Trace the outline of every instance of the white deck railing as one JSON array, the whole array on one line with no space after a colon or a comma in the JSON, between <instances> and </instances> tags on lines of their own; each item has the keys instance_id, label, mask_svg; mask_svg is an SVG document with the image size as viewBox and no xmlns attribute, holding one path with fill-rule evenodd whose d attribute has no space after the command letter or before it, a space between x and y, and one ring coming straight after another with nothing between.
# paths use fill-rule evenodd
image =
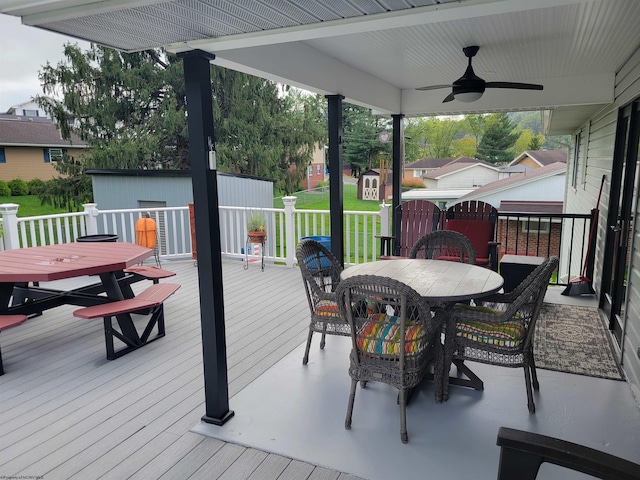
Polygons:
<instances>
[{"instance_id":1,"label":"white deck railing","mask_svg":"<svg viewBox=\"0 0 640 480\"><path fill-rule=\"evenodd\" d=\"M119 241L136 243L135 224L146 212L154 219L158 228L158 247L160 258L171 259L188 258L192 256L193 248L188 207L143 208L116 210L99 210L96 204L85 204L83 212L29 217L17 217L18 204L2 204L0 208L4 233L4 245L0 245L1 249L8 249L73 242L79 237L90 235L113 234L118 236ZM245 252L253 258L254 247L247 242L247 219L252 212L261 212L266 218L267 238L265 248L265 260L272 262L284 263L290 266L295 264L295 246L303 236L330 236L330 212L319 210L295 210L295 197L285 197L285 209L226 206L220 206L220 234L222 255L226 258L245 259ZM345 259L347 264L367 262L376 258L378 248L376 236L383 232L388 232L389 220L389 206L384 204L378 212L344 211Z\"/></svg>"}]
</instances>

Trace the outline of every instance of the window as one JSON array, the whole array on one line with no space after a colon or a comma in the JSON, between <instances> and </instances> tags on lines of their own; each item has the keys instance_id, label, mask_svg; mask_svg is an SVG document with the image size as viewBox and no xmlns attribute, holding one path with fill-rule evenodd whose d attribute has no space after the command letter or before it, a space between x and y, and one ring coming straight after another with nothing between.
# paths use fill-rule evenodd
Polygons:
<instances>
[{"instance_id":1,"label":"window","mask_svg":"<svg viewBox=\"0 0 640 480\"><path fill-rule=\"evenodd\" d=\"M23 115L25 116L38 117L39 115L39 114L38 110L30 109L23 109Z\"/></svg>"},{"instance_id":2,"label":"window","mask_svg":"<svg viewBox=\"0 0 640 480\"><path fill-rule=\"evenodd\" d=\"M313 174L313 167L311 164L308 168L308 176L312 176Z\"/></svg>"},{"instance_id":3,"label":"window","mask_svg":"<svg viewBox=\"0 0 640 480\"><path fill-rule=\"evenodd\" d=\"M44 149L44 162L47 163L62 161L65 153L66 153L66 149L56 148L51 148L49 149Z\"/></svg>"},{"instance_id":4,"label":"window","mask_svg":"<svg viewBox=\"0 0 640 480\"><path fill-rule=\"evenodd\" d=\"M317 164L316 167L316 175L320 175L321 173L321 164Z\"/></svg>"},{"instance_id":5,"label":"window","mask_svg":"<svg viewBox=\"0 0 640 480\"><path fill-rule=\"evenodd\" d=\"M5 152L4 148L0 147L0 163L6 163L6 159Z\"/></svg>"},{"instance_id":6,"label":"window","mask_svg":"<svg viewBox=\"0 0 640 480\"><path fill-rule=\"evenodd\" d=\"M549 234L550 230L550 221L528 220L521 220L522 226L522 233L535 234Z\"/></svg>"}]
</instances>

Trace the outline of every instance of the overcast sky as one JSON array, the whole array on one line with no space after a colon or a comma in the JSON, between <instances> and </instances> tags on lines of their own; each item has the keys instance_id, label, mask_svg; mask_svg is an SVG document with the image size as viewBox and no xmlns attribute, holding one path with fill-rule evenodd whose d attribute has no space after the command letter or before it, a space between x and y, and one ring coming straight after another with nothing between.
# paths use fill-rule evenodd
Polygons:
<instances>
[{"instance_id":1,"label":"overcast sky","mask_svg":"<svg viewBox=\"0 0 640 480\"><path fill-rule=\"evenodd\" d=\"M38 71L49 61L53 66L63 59L63 44L68 43L77 43L84 49L89 48L89 42L82 42L71 37L46 31L33 27L21 25L20 18L7 15L0 13L0 113L6 112L11 106L28 101L34 96L43 93L38 78Z\"/></svg>"}]
</instances>

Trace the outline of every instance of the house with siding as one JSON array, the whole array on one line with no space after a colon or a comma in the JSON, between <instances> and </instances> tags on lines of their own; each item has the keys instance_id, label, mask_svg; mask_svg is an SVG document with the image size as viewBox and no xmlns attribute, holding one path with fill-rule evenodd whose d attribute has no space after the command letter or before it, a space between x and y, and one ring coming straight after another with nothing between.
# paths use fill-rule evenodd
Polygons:
<instances>
[{"instance_id":1,"label":"house with siding","mask_svg":"<svg viewBox=\"0 0 640 480\"><path fill-rule=\"evenodd\" d=\"M454 158L423 158L404 165L403 180L411 180L416 178L421 179L426 174L455 160Z\"/></svg>"},{"instance_id":2,"label":"house with siding","mask_svg":"<svg viewBox=\"0 0 640 480\"><path fill-rule=\"evenodd\" d=\"M58 175L54 167L56 161L60 161L65 155L73 157L82 155L87 152L88 144L73 134L70 142L61 138L60 131L52 120L45 117L2 114L0 118L0 180L9 181L18 178L27 181L37 178L43 180L48 180Z\"/></svg>"},{"instance_id":3,"label":"house with siding","mask_svg":"<svg viewBox=\"0 0 640 480\"><path fill-rule=\"evenodd\" d=\"M525 151L508 164L509 167L518 166L522 166L530 168L540 168L558 162L563 163L567 163L567 151L563 149L557 150L529 150Z\"/></svg>"},{"instance_id":4,"label":"house with siding","mask_svg":"<svg viewBox=\"0 0 640 480\"><path fill-rule=\"evenodd\" d=\"M456 189L471 189L476 188L499 179L499 168L487 162L482 161L465 157L460 157L441 167L433 170L423 175L423 179L426 188L435 190Z\"/></svg>"}]
</instances>

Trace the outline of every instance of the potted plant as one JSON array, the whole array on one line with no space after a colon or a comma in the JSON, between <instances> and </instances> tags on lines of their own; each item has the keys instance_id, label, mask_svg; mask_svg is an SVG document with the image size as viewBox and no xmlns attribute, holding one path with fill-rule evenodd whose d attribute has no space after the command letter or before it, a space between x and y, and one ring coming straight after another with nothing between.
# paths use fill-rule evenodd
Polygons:
<instances>
[{"instance_id":1,"label":"potted plant","mask_svg":"<svg viewBox=\"0 0 640 480\"><path fill-rule=\"evenodd\" d=\"M265 239L266 239L265 218L263 214L259 212L252 212L247 221L248 236L251 243L264 243Z\"/></svg>"}]
</instances>

